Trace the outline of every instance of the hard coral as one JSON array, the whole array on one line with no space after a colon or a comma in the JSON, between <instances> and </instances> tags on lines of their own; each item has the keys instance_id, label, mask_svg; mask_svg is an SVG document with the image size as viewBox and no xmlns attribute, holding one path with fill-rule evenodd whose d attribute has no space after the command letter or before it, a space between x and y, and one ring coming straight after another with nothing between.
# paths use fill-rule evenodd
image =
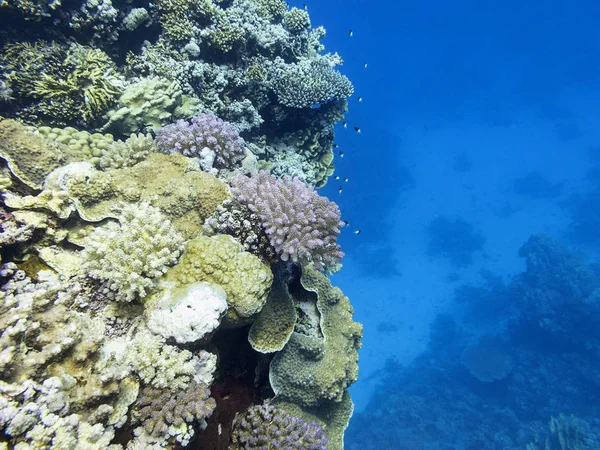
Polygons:
<instances>
[{"instance_id":1,"label":"hard coral","mask_svg":"<svg viewBox=\"0 0 600 450\"><path fill-rule=\"evenodd\" d=\"M341 260L343 255L336 241L342 225L338 206L324 197L319 196L310 186L295 178L285 177L278 179L262 170L257 176L249 177L242 176L233 180L233 193L235 198L259 217L263 228L269 238L270 242L282 260L304 263L312 262L317 269L322 270L333 269Z\"/></svg>"},{"instance_id":2,"label":"hard coral","mask_svg":"<svg viewBox=\"0 0 600 450\"><path fill-rule=\"evenodd\" d=\"M207 148L214 153L214 167L218 169L226 169L238 167L245 155L244 142L234 128L228 123L211 114L201 114L192 118L190 123L184 120L180 120L173 124L168 125L158 130L156 137L156 143L159 149L166 153L180 153L188 157L204 157L202 151Z\"/></svg>"},{"instance_id":3,"label":"hard coral","mask_svg":"<svg viewBox=\"0 0 600 450\"><path fill-rule=\"evenodd\" d=\"M207 418L211 416L216 406L215 400L210 397L210 389L203 383L192 382L186 389L175 392L165 389L161 390L148 387L143 390L138 400L139 416L147 433L156 436L167 435L171 426L178 427L198 421L202 422Z\"/></svg>"},{"instance_id":4,"label":"hard coral","mask_svg":"<svg viewBox=\"0 0 600 450\"><path fill-rule=\"evenodd\" d=\"M105 281L105 293L112 295L118 301L128 302L146 296L155 284L153 279L165 273L167 268L177 262L183 249L183 239L173 228L171 224L158 209L144 202L137 205L127 205L122 209L119 219L120 224L110 222L104 227L95 230L82 253L83 261L82 269L87 276Z\"/></svg>"},{"instance_id":5,"label":"hard coral","mask_svg":"<svg viewBox=\"0 0 600 450\"><path fill-rule=\"evenodd\" d=\"M288 413L284 410L266 402L261 405L252 406L242 415L237 415L234 421L232 433L232 442L228 449L233 450L247 449L246 450L267 448L272 449L279 449L326 450L328 442L324 432L316 422L309 423Z\"/></svg>"}]
</instances>

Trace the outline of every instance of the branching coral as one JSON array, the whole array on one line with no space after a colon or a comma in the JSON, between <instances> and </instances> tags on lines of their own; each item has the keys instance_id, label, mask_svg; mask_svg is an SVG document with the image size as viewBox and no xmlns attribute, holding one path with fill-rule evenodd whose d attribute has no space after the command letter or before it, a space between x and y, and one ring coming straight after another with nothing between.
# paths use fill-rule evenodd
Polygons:
<instances>
[{"instance_id":1,"label":"branching coral","mask_svg":"<svg viewBox=\"0 0 600 450\"><path fill-rule=\"evenodd\" d=\"M269 448L297 449L306 450L326 450L328 441L321 427L315 422L309 423L292 415L268 402L261 405L252 406L243 414L237 414L233 425L231 450L247 450Z\"/></svg>"},{"instance_id":2,"label":"branching coral","mask_svg":"<svg viewBox=\"0 0 600 450\"><path fill-rule=\"evenodd\" d=\"M82 268L83 273L92 278L102 280L105 293L112 296L118 301L129 302L136 299L145 297L155 284L153 279L165 273L168 267L176 263L183 250L183 238L172 228L171 224L158 209L144 202L137 205L127 205L122 208L119 218L119 224L111 222L93 232L82 254L83 261Z\"/></svg>"},{"instance_id":3,"label":"branching coral","mask_svg":"<svg viewBox=\"0 0 600 450\"><path fill-rule=\"evenodd\" d=\"M331 99L339 99L348 97L352 94L354 89L349 79L334 69L335 65L340 64L341 60L335 56L304 58L297 63L285 64L280 60L276 62L271 70L268 85L276 94L280 104L294 108L309 108L314 105L326 102Z\"/></svg>"},{"instance_id":4,"label":"branching coral","mask_svg":"<svg viewBox=\"0 0 600 450\"><path fill-rule=\"evenodd\" d=\"M190 123L184 120L180 120L173 124L167 125L157 131L156 144L159 149L167 154L177 152L189 157L197 157L204 158L203 150L207 149L214 154L214 167L218 169L226 169L238 167L245 155L244 143L235 129L228 123L211 114L201 114L192 118Z\"/></svg>"},{"instance_id":5,"label":"branching coral","mask_svg":"<svg viewBox=\"0 0 600 450\"><path fill-rule=\"evenodd\" d=\"M316 268L321 270L332 269L341 261L343 255L336 241L342 225L338 206L324 197L319 196L312 188L299 180L286 177L279 179L262 170L256 177L239 177L233 180L233 192L236 199L247 207L260 218L262 226L272 245L282 260L305 263L313 262Z\"/></svg>"},{"instance_id":6,"label":"branching coral","mask_svg":"<svg viewBox=\"0 0 600 450\"><path fill-rule=\"evenodd\" d=\"M146 388L142 391L136 406L138 410L137 415L147 433L156 437L173 435L173 429L178 431L177 436L185 436L187 441L194 433L192 425L197 422L206 426L205 419L211 416L216 406L215 400L210 397L210 389L203 383L192 382L185 390L173 391L166 389L161 390L152 388Z\"/></svg>"},{"instance_id":7,"label":"branching coral","mask_svg":"<svg viewBox=\"0 0 600 450\"><path fill-rule=\"evenodd\" d=\"M73 67L72 72L65 78L42 72L39 80L35 81L33 94L40 98L60 104L71 99L79 104L83 119L87 122L93 121L106 111L111 104L116 101L122 89L122 85L115 71L112 61L102 50L73 46L65 62L67 66Z\"/></svg>"}]
</instances>

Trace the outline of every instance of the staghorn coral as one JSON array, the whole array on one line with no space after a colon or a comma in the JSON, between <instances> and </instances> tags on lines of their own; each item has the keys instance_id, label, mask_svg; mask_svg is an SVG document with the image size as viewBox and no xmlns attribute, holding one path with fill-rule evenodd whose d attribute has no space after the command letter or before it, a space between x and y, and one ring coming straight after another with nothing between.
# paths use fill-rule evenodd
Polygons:
<instances>
[{"instance_id":1,"label":"staghorn coral","mask_svg":"<svg viewBox=\"0 0 600 450\"><path fill-rule=\"evenodd\" d=\"M70 50L64 64L72 69L66 77L42 72L39 79L33 83L33 95L46 101L45 112L49 115L56 109L76 104L76 108L72 113L80 112L84 123L90 123L102 115L116 100L122 89L122 83L117 74L111 59L102 50L73 45Z\"/></svg>"},{"instance_id":2,"label":"staghorn coral","mask_svg":"<svg viewBox=\"0 0 600 450\"><path fill-rule=\"evenodd\" d=\"M244 143L235 129L228 123L211 114L200 114L192 118L190 122L181 120L157 130L156 137L156 145L163 153L180 153L188 157L202 157L202 151L207 148L214 153L214 168L219 169L228 169L238 167L245 155Z\"/></svg>"},{"instance_id":3,"label":"staghorn coral","mask_svg":"<svg viewBox=\"0 0 600 450\"><path fill-rule=\"evenodd\" d=\"M118 301L128 302L145 297L154 286L154 279L164 274L168 267L176 263L183 250L183 239L173 228L171 224L158 209L145 202L135 205L124 205L119 214L119 223L111 222L95 230L90 237L82 254L82 271L84 275L103 281L103 292Z\"/></svg>"},{"instance_id":4,"label":"staghorn coral","mask_svg":"<svg viewBox=\"0 0 600 450\"><path fill-rule=\"evenodd\" d=\"M203 429L206 425L205 419L211 416L216 407L216 401L210 397L210 390L206 384L193 382L184 390L174 391L167 389L157 389L149 387L143 389L135 407L137 410L136 417L143 425L145 432L154 437L165 437L169 439L172 435L184 446L194 434L193 423L199 423Z\"/></svg>"},{"instance_id":5,"label":"staghorn coral","mask_svg":"<svg viewBox=\"0 0 600 450\"><path fill-rule=\"evenodd\" d=\"M327 450L328 441L322 429L315 421L311 423L290 414L284 410L268 402L252 406L243 414L237 414L233 423L232 436L232 441L229 447L230 450L246 450L272 448L311 450Z\"/></svg>"},{"instance_id":6,"label":"staghorn coral","mask_svg":"<svg viewBox=\"0 0 600 450\"><path fill-rule=\"evenodd\" d=\"M300 180L287 177L279 179L262 170L256 177L239 177L233 180L233 194L238 201L244 204L260 218L262 226L275 250L283 261L299 262L304 264L312 262L319 270L333 269L341 260L343 255L336 241L342 225L339 209L335 203L319 195L311 188Z\"/></svg>"}]
</instances>

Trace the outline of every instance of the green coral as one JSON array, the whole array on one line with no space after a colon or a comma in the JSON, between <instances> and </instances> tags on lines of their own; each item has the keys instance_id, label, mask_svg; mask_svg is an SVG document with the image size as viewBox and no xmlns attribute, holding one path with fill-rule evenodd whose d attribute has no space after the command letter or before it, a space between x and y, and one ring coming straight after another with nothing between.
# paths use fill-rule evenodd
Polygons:
<instances>
[{"instance_id":1,"label":"green coral","mask_svg":"<svg viewBox=\"0 0 600 450\"><path fill-rule=\"evenodd\" d=\"M0 157L7 161L8 166L13 175L28 186L35 189L40 189L47 175L53 170L65 163L66 157L59 144L49 141L42 136L34 133L27 127L13 120L5 120L0 123Z\"/></svg>"},{"instance_id":2,"label":"green coral","mask_svg":"<svg viewBox=\"0 0 600 450\"><path fill-rule=\"evenodd\" d=\"M278 398L307 407L316 407L329 401L340 402L344 397L347 387L356 381L358 376L358 350L361 344L362 326L352 320L353 310L348 300L338 287L332 287L327 277L310 266L303 268L301 283L304 289L293 293L297 302L310 304L315 302L319 318L317 327L311 326L297 327L283 350L275 355L270 365L270 377L271 385ZM310 313L308 308L303 312ZM312 321L306 321L307 326Z\"/></svg>"},{"instance_id":3,"label":"green coral","mask_svg":"<svg viewBox=\"0 0 600 450\"><path fill-rule=\"evenodd\" d=\"M189 40L194 35L194 30L197 26L196 21L203 18L208 18L216 13L217 7L209 0L158 0L156 4L157 9L160 15L160 21L164 35L169 39L175 42L181 42Z\"/></svg>"},{"instance_id":4,"label":"green coral","mask_svg":"<svg viewBox=\"0 0 600 450\"><path fill-rule=\"evenodd\" d=\"M294 7L284 15L283 24L286 29L292 33L297 34L310 29L311 24L308 12L299 9Z\"/></svg>"},{"instance_id":5,"label":"green coral","mask_svg":"<svg viewBox=\"0 0 600 450\"><path fill-rule=\"evenodd\" d=\"M257 12L259 16L270 21L279 21L283 16L286 12L287 8L286 2L282 0L254 0L254 2L257 6Z\"/></svg>"},{"instance_id":6,"label":"green coral","mask_svg":"<svg viewBox=\"0 0 600 450\"><path fill-rule=\"evenodd\" d=\"M238 13L237 11L228 9L229 10L220 10L216 17L216 22L211 37L211 42L214 47L226 53L232 50L243 43L245 39L246 33L244 29L237 20L236 16Z\"/></svg>"},{"instance_id":7,"label":"green coral","mask_svg":"<svg viewBox=\"0 0 600 450\"><path fill-rule=\"evenodd\" d=\"M66 153L70 161L84 161L89 160L95 162L102 156L104 151L112 147L114 143L114 139L112 135L108 134L94 133L93 134L86 131L80 131L72 127L59 128L57 127L52 128L47 126L37 127L37 131L48 139L53 140L64 145Z\"/></svg>"},{"instance_id":8,"label":"green coral","mask_svg":"<svg viewBox=\"0 0 600 450\"><path fill-rule=\"evenodd\" d=\"M109 131L124 136L128 136L134 133L143 132L157 129L172 121L174 109L182 103L182 92L177 82L173 82L161 77L148 77L127 86L118 100L116 108L109 111L106 116L108 120L101 131Z\"/></svg>"},{"instance_id":9,"label":"green coral","mask_svg":"<svg viewBox=\"0 0 600 450\"><path fill-rule=\"evenodd\" d=\"M178 260L183 249L183 239L176 231L160 210L145 203L134 205L127 205L122 208L118 218L120 223L110 222L94 231L89 238L82 254L82 273L86 276L103 281L102 292L117 301L128 302L145 297L155 287L155 279L165 273L168 267L174 265Z\"/></svg>"},{"instance_id":10,"label":"green coral","mask_svg":"<svg viewBox=\"0 0 600 450\"><path fill-rule=\"evenodd\" d=\"M243 246L227 235L219 235L212 237L200 236L186 243L186 248L179 264L170 271L167 278L182 284L188 284L203 281L220 285L225 291L227 295L228 311L224 323L229 326L241 326L251 322L261 310L265 304L273 278L270 268L257 257L245 251Z\"/></svg>"},{"instance_id":11,"label":"green coral","mask_svg":"<svg viewBox=\"0 0 600 450\"><path fill-rule=\"evenodd\" d=\"M152 137L149 133L145 135L141 134L132 134L129 138L124 141L119 140L111 145L104 148L99 159L99 167L104 170L112 168L116 169L120 168L133 166L146 158L151 153L158 152Z\"/></svg>"},{"instance_id":12,"label":"green coral","mask_svg":"<svg viewBox=\"0 0 600 450\"><path fill-rule=\"evenodd\" d=\"M48 101L48 105L62 108L67 103L73 102L79 106L75 112L80 112L85 122L92 122L107 110L120 94L122 89L121 82L118 77L111 59L100 49L91 49L73 45L64 64L74 69L65 77L42 72L39 79L34 82L33 95L37 97Z\"/></svg>"}]
</instances>

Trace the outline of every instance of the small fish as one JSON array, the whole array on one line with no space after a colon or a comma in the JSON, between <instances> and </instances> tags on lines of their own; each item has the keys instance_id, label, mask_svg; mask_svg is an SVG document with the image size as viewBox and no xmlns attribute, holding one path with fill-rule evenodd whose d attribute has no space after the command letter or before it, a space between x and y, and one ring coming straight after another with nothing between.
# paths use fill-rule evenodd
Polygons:
<instances>
[{"instance_id":1,"label":"small fish","mask_svg":"<svg viewBox=\"0 0 600 450\"><path fill-rule=\"evenodd\" d=\"M338 180L341 178L339 176L335 176L335 179Z\"/></svg>"},{"instance_id":2,"label":"small fish","mask_svg":"<svg viewBox=\"0 0 600 450\"><path fill-rule=\"evenodd\" d=\"M348 178L343 178L345 179L342 181L347 182L350 180Z\"/></svg>"},{"instance_id":3,"label":"small fish","mask_svg":"<svg viewBox=\"0 0 600 450\"><path fill-rule=\"evenodd\" d=\"M344 153L341 151L339 151L339 155L342 159L344 157Z\"/></svg>"},{"instance_id":4,"label":"small fish","mask_svg":"<svg viewBox=\"0 0 600 450\"><path fill-rule=\"evenodd\" d=\"M342 222L342 226L348 226L351 224L347 221L340 221Z\"/></svg>"},{"instance_id":5,"label":"small fish","mask_svg":"<svg viewBox=\"0 0 600 450\"><path fill-rule=\"evenodd\" d=\"M361 233L361 230L357 230L353 232L357 235Z\"/></svg>"},{"instance_id":6,"label":"small fish","mask_svg":"<svg viewBox=\"0 0 600 450\"><path fill-rule=\"evenodd\" d=\"M364 65L365 70L368 66L368 63L365 62Z\"/></svg>"},{"instance_id":7,"label":"small fish","mask_svg":"<svg viewBox=\"0 0 600 450\"><path fill-rule=\"evenodd\" d=\"M354 128L357 133L360 133L361 131L361 129L359 127L355 126Z\"/></svg>"},{"instance_id":8,"label":"small fish","mask_svg":"<svg viewBox=\"0 0 600 450\"><path fill-rule=\"evenodd\" d=\"M340 194L342 194L342 186L340 186L338 192Z\"/></svg>"},{"instance_id":9,"label":"small fish","mask_svg":"<svg viewBox=\"0 0 600 450\"><path fill-rule=\"evenodd\" d=\"M346 128L347 128L347 122L344 121L343 123L343 127Z\"/></svg>"},{"instance_id":10,"label":"small fish","mask_svg":"<svg viewBox=\"0 0 600 450\"><path fill-rule=\"evenodd\" d=\"M358 97L357 101L358 99L358 102L362 102L363 98L362 100L362 97Z\"/></svg>"},{"instance_id":11,"label":"small fish","mask_svg":"<svg viewBox=\"0 0 600 450\"><path fill-rule=\"evenodd\" d=\"M353 35L353 31L351 28L349 31L349 36L352 37Z\"/></svg>"},{"instance_id":12,"label":"small fish","mask_svg":"<svg viewBox=\"0 0 600 450\"><path fill-rule=\"evenodd\" d=\"M333 148L337 148L340 146L338 144L334 143L332 145Z\"/></svg>"},{"instance_id":13,"label":"small fish","mask_svg":"<svg viewBox=\"0 0 600 450\"><path fill-rule=\"evenodd\" d=\"M307 11L308 7L307 8L307 4L304 4L304 10Z\"/></svg>"}]
</instances>

